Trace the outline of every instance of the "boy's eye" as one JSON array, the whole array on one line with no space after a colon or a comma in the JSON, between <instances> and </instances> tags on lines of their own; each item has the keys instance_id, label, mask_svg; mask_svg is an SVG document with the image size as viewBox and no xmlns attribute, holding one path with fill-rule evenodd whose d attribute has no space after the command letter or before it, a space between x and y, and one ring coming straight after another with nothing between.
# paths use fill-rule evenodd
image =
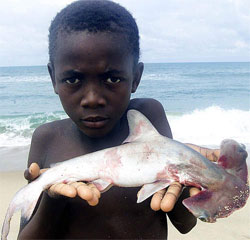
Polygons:
<instances>
[{"instance_id":1,"label":"boy's eye","mask_svg":"<svg viewBox=\"0 0 250 240\"><path fill-rule=\"evenodd\" d=\"M108 83L115 84L113 83L118 83L122 80L120 78L110 77L106 79L106 82Z\"/></svg>"},{"instance_id":2,"label":"boy's eye","mask_svg":"<svg viewBox=\"0 0 250 240\"><path fill-rule=\"evenodd\" d=\"M77 78L73 78L71 79L67 79L65 82L71 85L79 83L81 81Z\"/></svg>"}]
</instances>

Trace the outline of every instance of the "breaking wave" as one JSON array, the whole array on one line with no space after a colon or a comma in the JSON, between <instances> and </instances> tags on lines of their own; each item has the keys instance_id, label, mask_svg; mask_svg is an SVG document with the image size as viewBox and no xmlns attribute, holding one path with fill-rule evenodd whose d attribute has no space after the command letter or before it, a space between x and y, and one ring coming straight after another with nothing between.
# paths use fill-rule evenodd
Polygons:
<instances>
[{"instance_id":1,"label":"breaking wave","mask_svg":"<svg viewBox=\"0 0 250 240\"><path fill-rule=\"evenodd\" d=\"M203 146L215 148L218 148L222 140L228 138L233 139L245 145L247 149L248 153L250 153L250 110L248 111L241 110L235 109L226 110L220 107L216 106L212 106L205 109L195 110L189 113L179 116L175 116L170 114L168 117L173 134L174 139L181 141L181 142L192 143ZM248 162L250 165L249 156L248 158Z\"/></svg>"}]
</instances>

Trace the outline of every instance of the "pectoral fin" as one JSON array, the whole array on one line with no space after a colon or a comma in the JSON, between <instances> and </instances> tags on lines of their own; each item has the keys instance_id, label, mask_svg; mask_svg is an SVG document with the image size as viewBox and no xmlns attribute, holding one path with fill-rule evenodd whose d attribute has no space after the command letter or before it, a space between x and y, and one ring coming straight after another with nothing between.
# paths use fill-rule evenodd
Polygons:
<instances>
[{"instance_id":1,"label":"pectoral fin","mask_svg":"<svg viewBox=\"0 0 250 240\"><path fill-rule=\"evenodd\" d=\"M103 180L104 179L96 179L96 180L92 182L100 192L104 192L107 191L113 186L111 182Z\"/></svg>"},{"instance_id":2,"label":"pectoral fin","mask_svg":"<svg viewBox=\"0 0 250 240\"><path fill-rule=\"evenodd\" d=\"M159 191L169 186L172 181L158 181L153 183L147 184L145 184L140 190L137 194L137 203L139 203L150 197L152 195L158 191Z\"/></svg>"}]
</instances>

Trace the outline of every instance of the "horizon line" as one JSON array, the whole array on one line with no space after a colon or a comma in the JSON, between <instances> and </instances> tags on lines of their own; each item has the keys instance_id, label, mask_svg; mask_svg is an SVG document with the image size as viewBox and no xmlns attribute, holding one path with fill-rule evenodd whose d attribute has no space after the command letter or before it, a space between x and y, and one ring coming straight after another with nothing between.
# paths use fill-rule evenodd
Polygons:
<instances>
[{"instance_id":1,"label":"horizon line","mask_svg":"<svg viewBox=\"0 0 250 240\"><path fill-rule=\"evenodd\" d=\"M189 64L206 63L250 63L250 61L213 61L215 62L211 61L194 61L190 62L142 62L145 64ZM12 65L0 66L0 68L11 67L41 67L46 66L44 67L48 66L45 64L41 64L43 65Z\"/></svg>"}]
</instances>

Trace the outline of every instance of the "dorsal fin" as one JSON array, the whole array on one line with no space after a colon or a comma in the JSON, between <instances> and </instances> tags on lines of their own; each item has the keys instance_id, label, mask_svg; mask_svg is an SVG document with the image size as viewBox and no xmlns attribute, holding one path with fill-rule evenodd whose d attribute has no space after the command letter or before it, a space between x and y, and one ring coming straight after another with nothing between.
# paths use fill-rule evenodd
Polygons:
<instances>
[{"instance_id":1,"label":"dorsal fin","mask_svg":"<svg viewBox=\"0 0 250 240\"><path fill-rule=\"evenodd\" d=\"M125 143L137 141L143 141L158 135L160 134L158 132L149 120L140 112L132 109L128 111L127 116L129 127L129 135L125 140L123 143Z\"/></svg>"}]
</instances>

